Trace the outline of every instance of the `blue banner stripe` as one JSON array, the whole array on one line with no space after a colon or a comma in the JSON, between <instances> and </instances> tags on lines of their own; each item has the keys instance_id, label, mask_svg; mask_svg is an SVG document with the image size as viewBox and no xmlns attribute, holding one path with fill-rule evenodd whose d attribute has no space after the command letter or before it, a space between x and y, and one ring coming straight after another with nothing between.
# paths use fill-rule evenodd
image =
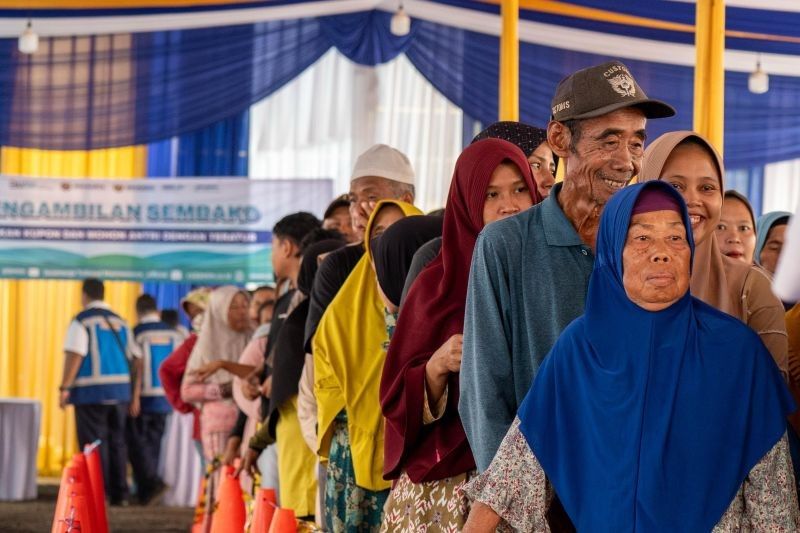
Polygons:
<instances>
[{"instance_id":1,"label":"blue banner stripe","mask_svg":"<svg viewBox=\"0 0 800 533\"><path fill-rule=\"evenodd\" d=\"M22 226L0 226L0 243L4 240L89 242L174 243L199 243L220 245L231 244L260 244L271 243L272 235L271 231L228 230L190 230L178 228L166 229L139 228L133 229L125 229L110 227L68 227L44 226L40 227Z\"/></svg>"}]
</instances>

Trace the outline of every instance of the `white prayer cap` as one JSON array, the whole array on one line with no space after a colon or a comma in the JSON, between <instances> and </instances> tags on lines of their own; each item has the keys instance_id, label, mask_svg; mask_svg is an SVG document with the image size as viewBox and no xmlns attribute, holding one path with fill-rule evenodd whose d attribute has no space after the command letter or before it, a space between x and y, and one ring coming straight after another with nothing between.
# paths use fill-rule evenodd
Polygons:
<instances>
[{"instance_id":1,"label":"white prayer cap","mask_svg":"<svg viewBox=\"0 0 800 533\"><path fill-rule=\"evenodd\" d=\"M413 168L407 156L398 150L384 144L376 144L360 155L355 164L351 178L351 182L361 177L372 176L380 177L405 184L414 185L415 175Z\"/></svg>"}]
</instances>

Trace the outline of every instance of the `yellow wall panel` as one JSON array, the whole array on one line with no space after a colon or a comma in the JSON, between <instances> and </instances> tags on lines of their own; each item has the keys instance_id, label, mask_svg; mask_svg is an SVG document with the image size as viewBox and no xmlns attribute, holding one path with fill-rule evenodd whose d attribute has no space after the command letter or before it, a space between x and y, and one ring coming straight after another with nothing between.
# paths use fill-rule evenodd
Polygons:
<instances>
[{"instance_id":1,"label":"yellow wall panel","mask_svg":"<svg viewBox=\"0 0 800 533\"><path fill-rule=\"evenodd\" d=\"M35 398L43 404L38 459L40 475L58 475L69 457L78 449L72 408L62 411L58 406L58 393L63 367L63 341L69 321L80 309L80 282L51 280L0 280L0 396ZM11 148L4 147L0 152L0 173L36 177L66 178L97 177L132 178L144 176L146 167L146 147L131 147L83 152L66 152ZM131 324L135 317L134 302L141 292L141 284L129 282L108 282L106 286L106 301Z\"/></svg>"}]
</instances>

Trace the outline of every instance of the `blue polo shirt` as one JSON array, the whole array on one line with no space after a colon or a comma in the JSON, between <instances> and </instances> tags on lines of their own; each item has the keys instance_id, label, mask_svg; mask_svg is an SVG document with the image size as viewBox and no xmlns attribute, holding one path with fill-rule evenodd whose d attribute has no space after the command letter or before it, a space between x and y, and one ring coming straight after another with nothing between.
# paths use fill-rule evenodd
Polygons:
<instances>
[{"instance_id":1,"label":"blue polo shirt","mask_svg":"<svg viewBox=\"0 0 800 533\"><path fill-rule=\"evenodd\" d=\"M566 326L583 313L594 257L591 248L583 243L556 200L562 186L558 183L543 202L515 216L489 224L481 232L474 251L467 296L460 387L459 411L479 472L487 468L508 431L542 361Z\"/></svg>"}]
</instances>

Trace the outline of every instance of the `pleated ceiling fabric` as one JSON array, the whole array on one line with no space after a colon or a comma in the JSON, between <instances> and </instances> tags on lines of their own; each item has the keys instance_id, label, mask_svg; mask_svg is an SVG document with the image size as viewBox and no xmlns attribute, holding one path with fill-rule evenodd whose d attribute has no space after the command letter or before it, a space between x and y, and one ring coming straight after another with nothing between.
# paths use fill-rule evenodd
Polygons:
<instances>
[{"instance_id":1,"label":"pleated ceiling fabric","mask_svg":"<svg viewBox=\"0 0 800 533\"><path fill-rule=\"evenodd\" d=\"M0 144L35 148L83 150L154 142L206 128L245 111L250 105L276 92L334 47L356 64L372 66L390 61L403 52L430 83L467 115L487 124L497 119L498 23L497 6L489 2L424 2L425 11L413 15L410 35L394 37L389 30L392 12L368 8L350 13L181 30L42 38L38 53L28 57L17 53L15 39L0 39ZM622 58L651 96L668 100L679 112L676 118L652 122L650 135L692 127L694 54L683 6L674 7L679 16L661 25L650 10L628 8L612 21L597 20L612 7L598 1L571 12L560 3L551 3L565 13L523 10L520 22L520 119L526 122L543 125L548 120L550 99L557 82L572 71L616 57ZM726 51L726 123L727 167L746 168L800 157L800 145L794 141L800 133L800 39L781 23L772 34L744 40L764 46L763 66L770 73L770 91L759 96L748 92L748 75L755 66L756 55L747 47ZM764 27L736 22L742 33L756 33ZM728 44L737 43L738 36L728 36ZM797 13L786 16L800 21Z\"/></svg>"}]
</instances>

